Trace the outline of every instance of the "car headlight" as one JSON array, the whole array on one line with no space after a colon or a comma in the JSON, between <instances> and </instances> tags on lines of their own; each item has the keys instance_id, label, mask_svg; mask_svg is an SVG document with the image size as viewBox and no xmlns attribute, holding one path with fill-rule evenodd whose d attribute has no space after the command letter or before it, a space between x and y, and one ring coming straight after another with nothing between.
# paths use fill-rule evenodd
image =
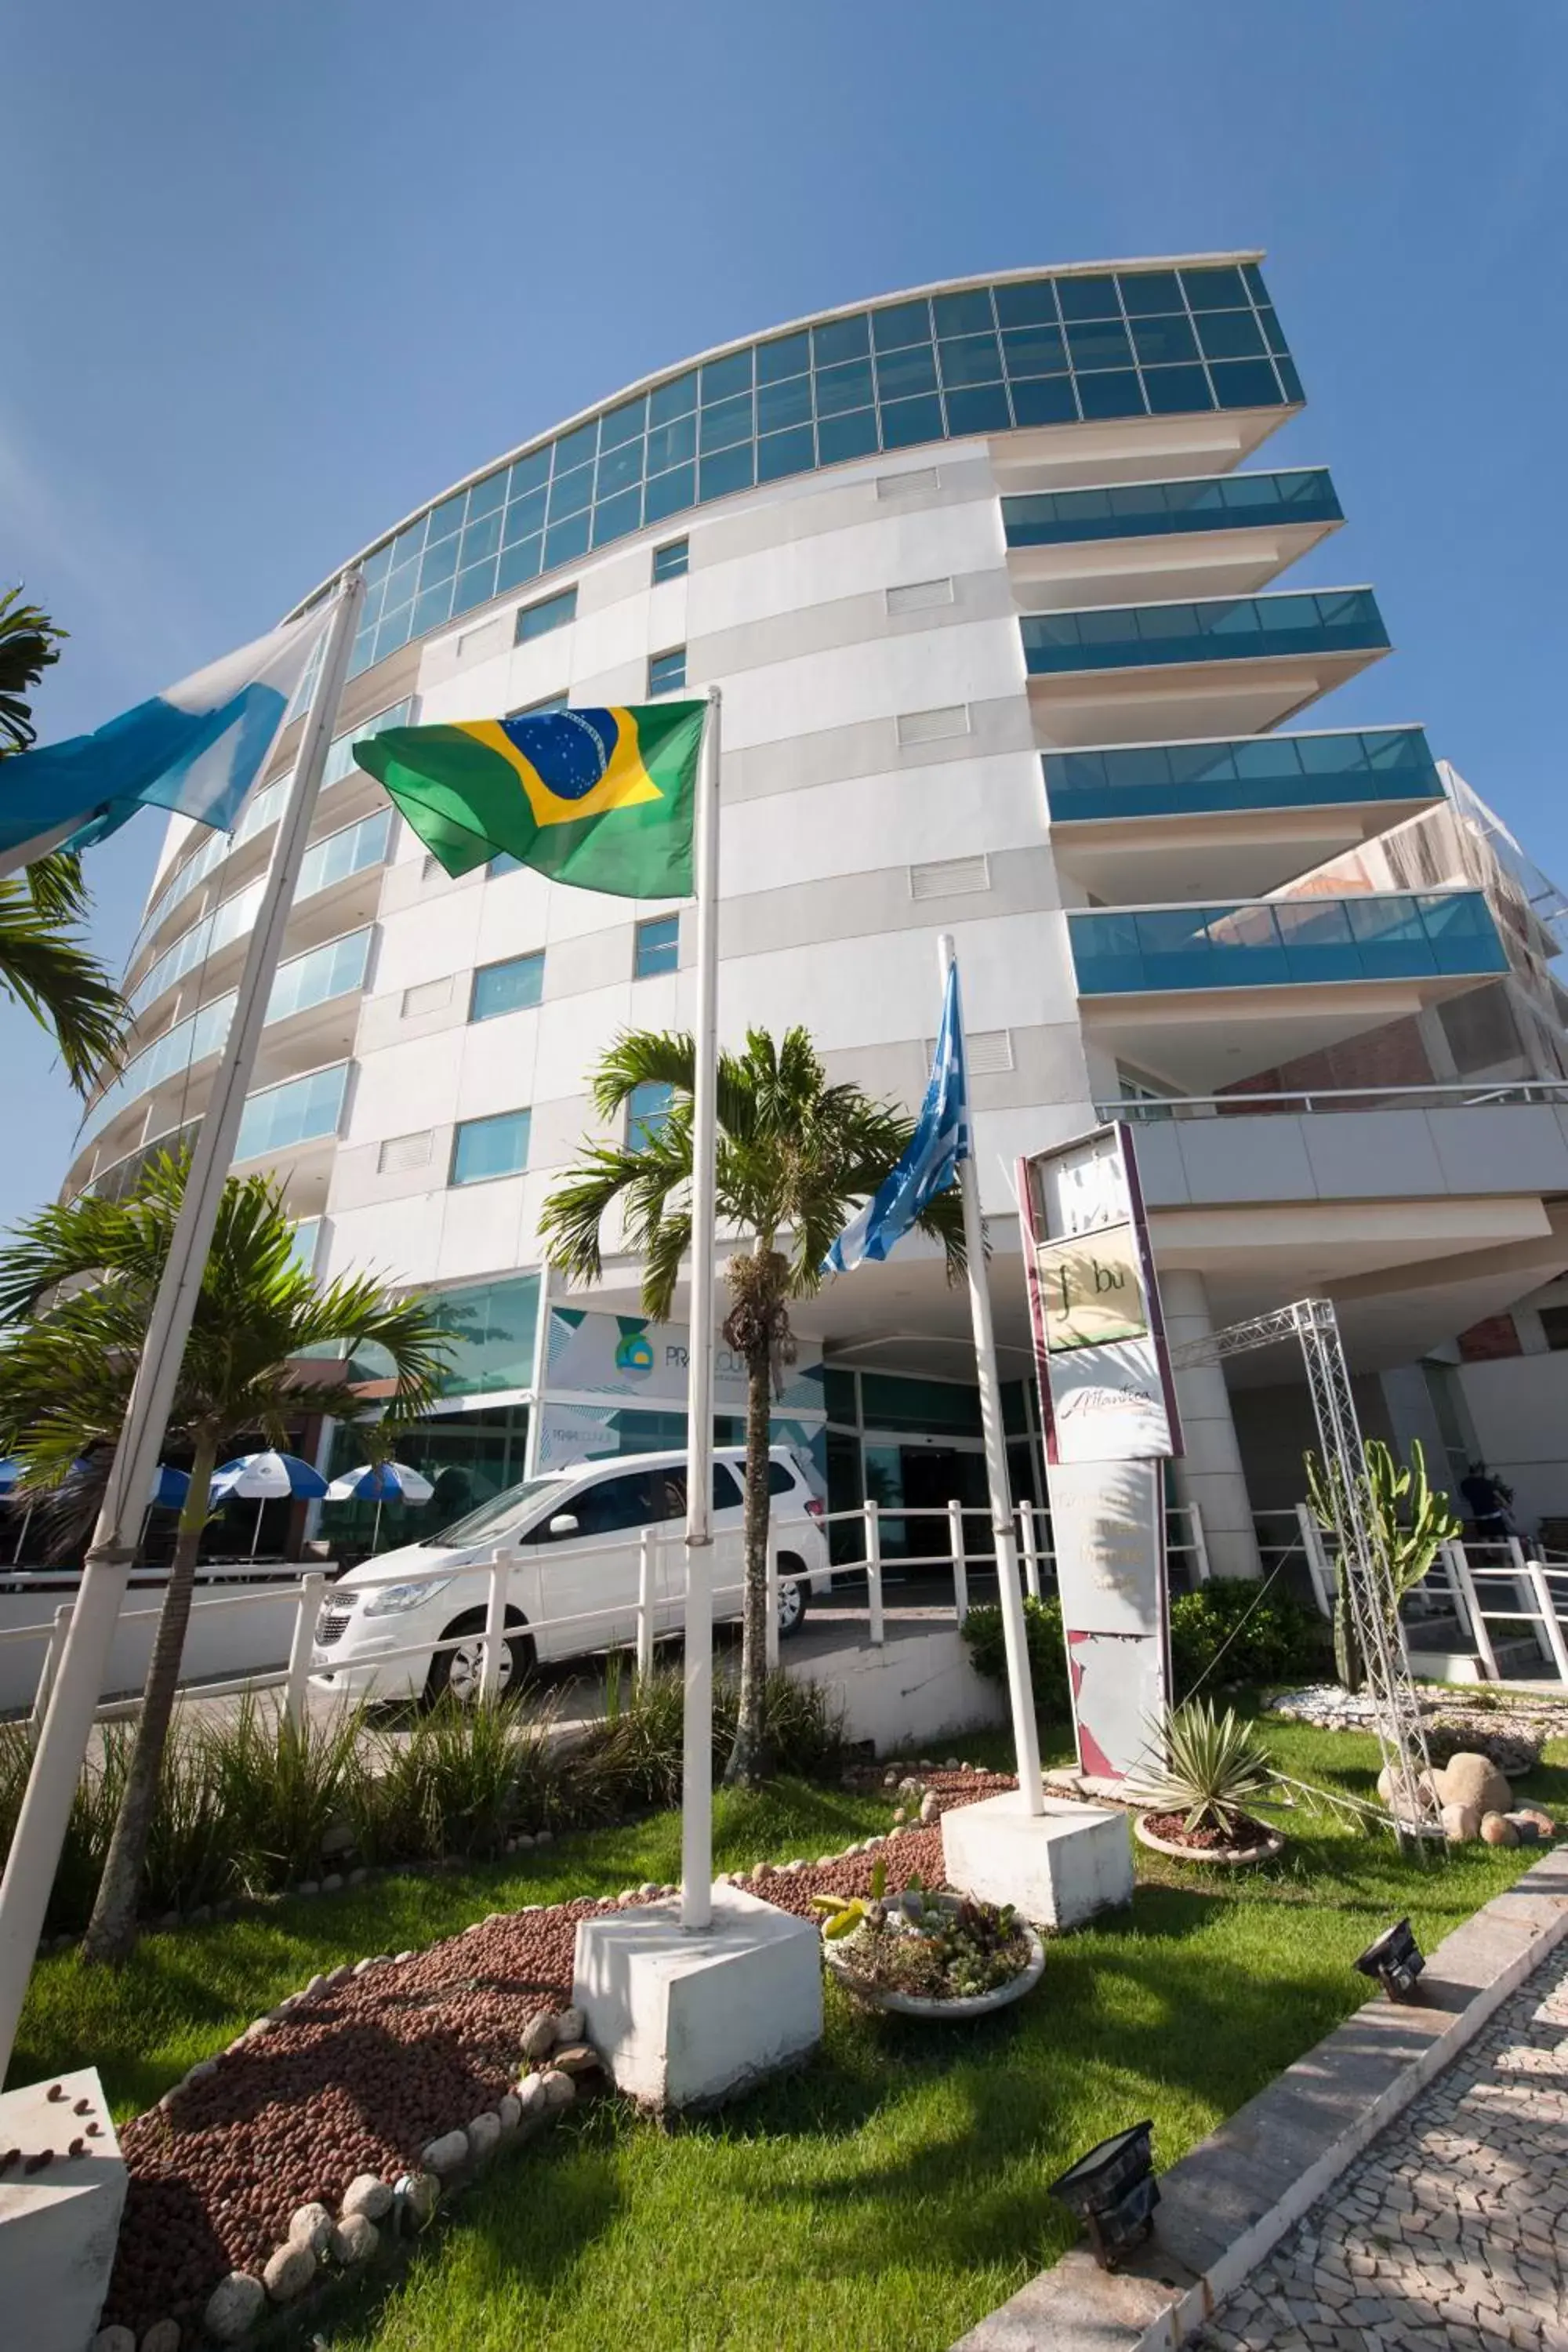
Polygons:
<instances>
[{"instance_id":1,"label":"car headlight","mask_svg":"<svg viewBox=\"0 0 1568 2352\"><path fill-rule=\"evenodd\" d=\"M363 1612L366 1617L405 1612L416 1609L444 1592L452 1581L452 1578L437 1578L395 1584L376 1590L365 1601Z\"/></svg>"}]
</instances>

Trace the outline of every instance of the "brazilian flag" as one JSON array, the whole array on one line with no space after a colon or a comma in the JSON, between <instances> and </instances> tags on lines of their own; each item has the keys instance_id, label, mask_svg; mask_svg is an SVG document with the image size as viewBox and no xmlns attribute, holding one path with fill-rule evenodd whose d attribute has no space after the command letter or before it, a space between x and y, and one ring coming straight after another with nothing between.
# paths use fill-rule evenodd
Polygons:
<instances>
[{"instance_id":1,"label":"brazilian flag","mask_svg":"<svg viewBox=\"0 0 1568 2352\"><path fill-rule=\"evenodd\" d=\"M353 744L356 764L380 780L409 824L450 876L459 876L503 853L562 883L635 898L671 898L692 895L695 786L707 702L668 700L643 706L577 709L510 718L390 729Z\"/></svg>"}]
</instances>

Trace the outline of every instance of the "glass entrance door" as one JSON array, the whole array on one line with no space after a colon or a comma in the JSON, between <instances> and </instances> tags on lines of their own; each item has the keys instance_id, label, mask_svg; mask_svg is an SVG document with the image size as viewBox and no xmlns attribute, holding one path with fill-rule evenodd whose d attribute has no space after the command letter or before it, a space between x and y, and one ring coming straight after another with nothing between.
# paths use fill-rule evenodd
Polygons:
<instances>
[{"instance_id":1,"label":"glass entrance door","mask_svg":"<svg viewBox=\"0 0 1568 2352\"><path fill-rule=\"evenodd\" d=\"M890 1514L906 1505L910 1517L884 1516L880 1526L884 1563L910 1562L910 1577L948 1580L951 1542L945 1514L950 1501L963 1506L965 1550L974 1556L989 1556L991 1545L984 1451L978 1443L965 1441L919 1443L894 1433L867 1432L864 1447L865 1496ZM988 1573L989 1559L979 1573Z\"/></svg>"}]
</instances>

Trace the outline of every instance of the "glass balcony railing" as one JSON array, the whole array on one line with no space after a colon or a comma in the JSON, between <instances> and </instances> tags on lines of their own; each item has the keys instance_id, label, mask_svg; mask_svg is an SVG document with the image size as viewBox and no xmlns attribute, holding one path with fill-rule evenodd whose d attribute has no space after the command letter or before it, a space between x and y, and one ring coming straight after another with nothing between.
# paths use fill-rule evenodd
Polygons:
<instances>
[{"instance_id":1,"label":"glass balcony railing","mask_svg":"<svg viewBox=\"0 0 1568 2352\"><path fill-rule=\"evenodd\" d=\"M118 1079L91 1105L83 1120L76 1149L80 1150L126 1105L222 1050L226 1039L237 993L232 990L169 1029L129 1063ZM374 927L368 927L279 964L269 997L266 1020L269 1024L363 987Z\"/></svg>"},{"instance_id":2,"label":"glass balcony railing","mask_svg":"<svg viewBox=\"0 0 1568 2352\"><path fill-rule=\"evenodd\" d=\"M368 927L292 959L278 967L265 1017L268 1024L312 1008L342 994L356 992L363 986L373 931Z\"/></svg>"},{"instance_id":3,"label":"glass balcony railing","mask_svg":"<svg viewBox=\"0 0 1568 2352\"><path fill-rule=\"evenodd\" d=\"M1385 650L1390 641L1371 589L1356 588L1025 614L1021 625L1027 672L1034 675Z\"/></svg>"},{"instance_id":4,"label":"glass balcony railing","mask_svg":"<svg viewBox=\"0 0 1568 2352\"><path fill-rule=\"evenodd\" d=\"M1042 754L1048 810L1055 822L1110 820L1395 801L1421 802L1443 798L1443 787L1423 729L1406 728L1342 732L1315 732Z\"/></svg>"},{"instance_id":5,"label":"glass balcony railing","mask_svg":"<svg viewBox=\"0 0 1568 2352\"><path fill-rule=\"evenodd\" d=\"M1208 990L1459 975L1479 977L1506 971L1506 958L1483 895L1478 892L1271 900L1224 906L1162 908L1070 913L1069 932L1080 997L1182 990Z\"/></svg>"},{"instance_id":6,"label":"glass balcony railing","mask_svg":"<svg viewBox=\"0 0 1568 2352\"><path fill-rule=\"evenodd\" d=\"M298 905L321 890L369 866L384 863L391 834L392 810L387 806L312 845L302 861L294 903Z\"/></svg>"},{"instance_id":7,"label":"glass balcony railing","mask_svg":"<svg viewBox=\"0 0 1568 2352\"><path fill-rule=\"evenodd\" d=\"M150 968L129 999L133 1013L140 1013L184 974L248 931L253 923L265 889L264 877L239 891L179 937Z\"/></svg>"},{"instance_id":8,"label":"glass balcony railing","mask_svg":"<svg viewBox=\"0 0 1568 2352\"><path fill-rule=\"evenodd\" d=\"M148 908L130 954L132 962L153 931L183 899L234 851L277 820L282 813L292 775L292 769L252 793L241 811L232 835L213 832L163 886ZM323 793L348 775L356 765L352 755L353 742L405 722L413 707L407 698L334 737L330 746L320 788Z\"/></svg>"},{"instance_id":9,"label":"glass balcony railing","mask_svg":"<svg viewBox=\"0 0 1568 2352\"><path fill-rule=\"evenodd\" d=\"M236 1163L336 1135L340 1125L350 1064L342 1063L248 1095L241 1118L234 1157Z\"/></svg>"},{"instance_id":10,"label":"glass balcony railing","mask_svg":"<svg viewBox=\"0 0 1568 2352\"><path fill-rule=\"evenodd\" d=\"M1292 524L1327 524L1343 520L1342 511L1327 469L1310 468L1008 496L1002 499L1005 542L1010 549Z\"/></svg>"}]
</instances>

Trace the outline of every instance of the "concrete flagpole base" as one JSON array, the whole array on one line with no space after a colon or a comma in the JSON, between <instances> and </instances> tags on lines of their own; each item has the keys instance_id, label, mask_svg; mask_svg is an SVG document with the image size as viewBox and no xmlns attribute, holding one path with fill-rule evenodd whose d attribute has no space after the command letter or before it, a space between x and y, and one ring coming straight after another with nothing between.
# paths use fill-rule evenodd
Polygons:
<instances>
[{"instance_id":1,"label":"concrete flagpole base","mask_svg":"<svg viewBox=\"0 0 1568 2352\"><path fill-rule=\"evenodd\" d=\"M1134 1874L1127 1814L1121 1811L1046 1798L1043 1813L1029 1814L1018 1791L1009 1790L942 1815L944 1871L952 1886L975 1898L998 1905L1010 1904L1029 1922L1061 1928L1075 1927L1101 1911L1131 1903Z\"/></svg>"},{"instance_id":2,"label":"concrete flagpole base","mask_svg":"<svg viewBox=\"0 0 1568 2352\"><path fill-rule=\"evenodd\" d=\"M128 2179L97 2071L88 2069L51 2077L0 2095L0 2154L21 2152L0 2174L0 2336L35 2352L87 2352L97 2331L112 2267ZM49 2161L28 2172L26 2165L49 2150Z\"/></svg>"},{"instance_id":3,"label":"concrete flagpole base","mask_svg":"<svg viewBox=\"0 0 1568 2352\"><path fill-rule=\"evenodd\" d=\"M807 2056L822 2039L823 2015L821 1948L816 1927L744 1891L721 1883L712 1888L710 1922L700 1929L683 1928L675 1900L642 1905L581 1921L576 1933L573 2000L583 2011L587 2036L621 2092L657 2110L710 2107Z\"/></svg>"}]
</instances>

